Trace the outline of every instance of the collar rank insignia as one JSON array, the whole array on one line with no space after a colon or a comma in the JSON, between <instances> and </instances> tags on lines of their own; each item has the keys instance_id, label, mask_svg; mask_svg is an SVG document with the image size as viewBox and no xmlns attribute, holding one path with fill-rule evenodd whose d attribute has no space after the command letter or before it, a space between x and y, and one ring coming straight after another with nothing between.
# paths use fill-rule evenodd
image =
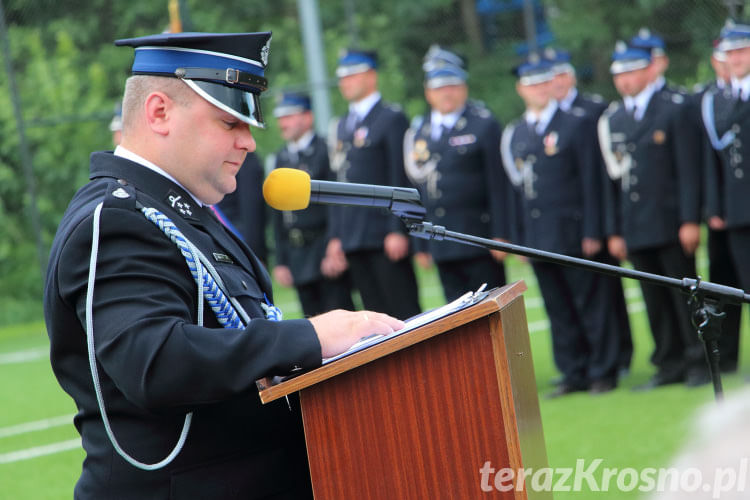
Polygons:
<instances>
[{"instance_id":1,"label":"collar rank insignia","mask_svg":"<svg viewBox=\"0 0 750 500\"><path fill-rule=\"evenodd\" d=\"M198 221L198 218L193 215L194 211L194 208L190 200L174 191L170 190L167 194L166 199L167 203L185 219L193 221Z\"/></svg>"}]
</instances>

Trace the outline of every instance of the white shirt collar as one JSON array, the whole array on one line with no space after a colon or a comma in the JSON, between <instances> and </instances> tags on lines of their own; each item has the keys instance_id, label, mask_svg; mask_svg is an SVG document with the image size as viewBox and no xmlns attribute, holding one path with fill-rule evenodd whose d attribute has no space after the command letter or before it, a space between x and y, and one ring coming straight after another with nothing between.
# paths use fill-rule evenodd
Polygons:
<instances>
[{"instance_id":1,"label":"white shirt collar","mask_svg":"<svg viewBox=\"0 0 750 500\"><path fill-rule=\"evenodd\" d=\"M559 101L559 107L564 111L568 111L572 108L573 102L576 98L578 96L578 92L576 87L571 87L568 93L564 98Z\"/></svg>"},{"instance_id":2,"label":"white shirt collar","mask_svg":"<svg viewBox=\"0 0 750 500\"><path fill-rule=\"evenodd\" d=\"M536 123L535 129L537 133L541 134L547 127L558 108L557 100L551 99L546 106L538 115L530 110L527 110L524 115L527 122L529 125Z\"/></svg>"},{"instance_id":3,"label":"white shirt collar","mask_svg":"<svg viewBox=\"0 0 750 500\"><path fill-rule=\"evenodd\" d=\"M314 136L314 132L311 128L301 136L298 140L289 142L287 143L287 147L290 152L298 152L308 147L312 141Z\"/></svg>"},{"instance_id":4,"label":"white shirt collar","mask_svg":"<svg viewBox=\"0 0 750 500\"><path fill-rule=\"evenodd\" d=\"M465 106L463 106L455 111L447 114L443 114L436 110L432 110L430 119L433 126L441 124L445 130L451 130L454 126L465 110Z\"/></svg>"},{"instance_id":5,"label":"white shirt collar","mask_svg":"<svg viewBox=\"0 0 750 500\"><path fill-rule=\"evenodd\" d=\"M371 110L375 105L381 98L381 94L377 91L358 101L349 103L349 111L356 113L359 120L363 120L367 116Z\"/></svg>"},{"instance_id":6,"label":"white shirt collar","mask_svg":"<svg viewBox=\"0 0 750 500\"><path fill-rule=\"evenodd\" d=\"M650 101L657 88L654 81L653 83L646 86L641 92L634 96L624 96L623 101L627 110L629 111L635 108L634 118L638 121L642 119Z\"/></svg>"},{"instance_id":7,"label":"white shirt collar","mask_svg":"<svg viewBox=\"0 0 750 500\"><path fill-rule=\"evenodd\" d=\"M728 84L728 82L722 79L718 78L716 80L716 85L718 89L722 89L722 90L726 88Z\"/></svg>"},{"instance_id":8,"label":"white shirt collar","mask_svg":"<svg viewBox=\"0 0 750 500\"><path fill-rule=\"evenodd\" d=\"M204 206L203 202L194 195L171 175L153 163L127 149L120 145L118 145L114 151L114 155L120 157L124 158L139 164L168 179L179 186L192 197L199 206Z\"/></svg>"},{"instance_id":9,"label":"white shirt collar","mask_svg":"<svg viewBox=\"0 0 750 500\"><path fill-rule=\"evenodd\" d=\"M745 101L750 95L750 73L741 79L732 78L731 85L734 97L743 96Z\"/></svg>"},{"instance_id":10,"label":"white shirt collar","mask_svg":"<svg viewBox=\"0 0 750 500\"><path fill-rule=\"evenodd\" d=\"M664 76L660 75L652 82L652 86L653 86L655 91L659 91L663 89L664 88L666 84L666 80Z\"/></svg>"}]
</instances>

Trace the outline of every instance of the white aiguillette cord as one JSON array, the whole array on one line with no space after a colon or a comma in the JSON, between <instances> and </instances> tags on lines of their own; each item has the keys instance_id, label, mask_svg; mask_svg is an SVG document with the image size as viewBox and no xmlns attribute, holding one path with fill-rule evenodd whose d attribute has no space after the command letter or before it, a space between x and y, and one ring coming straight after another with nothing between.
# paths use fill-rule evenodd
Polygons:
<instances>
[{"instance_id":1,"label":"white aiguillette cord","mask_svg":"<svg viewBox=\"0 0 750 500\"><path fill-rule=\"evenodd\" d=\"M249 321L249 316L232 296L228 303L222 289L223 283L213 267L203 254L188 240L180 232L168 218L154 209L142 208L144 215L158 227L178 246L185 257L192 274L197 284L198 296L197 325L203 326L203 305L204 293L211 293L210 303L218 318L226 327L234 328L244 327L237 314L241 316L246 325ZM112 431L105 407L96 363L93 324L93 298L99 242L101 211L104 203L100 203L94 211L93 220L92 242L86 300L86 330L89 364L98 405L106 432L116 452L131 465L143 470L156 470L164 467L173 461L183 448L190 428L193 412L186 414L182 430L177 443L167 457L157 463L149 464L138 461L122 449ZM218 313L221 306L223 314ZM214 308L214 303L220 304Z\"/></svg>"}]
</instances>

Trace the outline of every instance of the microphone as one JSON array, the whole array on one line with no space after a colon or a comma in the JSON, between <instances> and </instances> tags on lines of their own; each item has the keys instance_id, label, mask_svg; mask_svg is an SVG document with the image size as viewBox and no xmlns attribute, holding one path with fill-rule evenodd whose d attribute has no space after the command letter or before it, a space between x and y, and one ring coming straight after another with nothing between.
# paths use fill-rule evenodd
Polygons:
<instances>
[{"instance_id":1,"label":"microphone","mask_svg":"<svg viewBox=\"0 0 750 500\"><path fill-rule=\"evenodd\" d=\"M287 168L277 168L270 173L263 184L263 196L268 205L279 210L299 210L307 208L310 203L333 205L376 207L388 208L394 214L409 221L423 221L426 213L417 190L413 188L396 187L327 181L311 180L309 174L299 169Z\"/></svg>"}]
</instances>

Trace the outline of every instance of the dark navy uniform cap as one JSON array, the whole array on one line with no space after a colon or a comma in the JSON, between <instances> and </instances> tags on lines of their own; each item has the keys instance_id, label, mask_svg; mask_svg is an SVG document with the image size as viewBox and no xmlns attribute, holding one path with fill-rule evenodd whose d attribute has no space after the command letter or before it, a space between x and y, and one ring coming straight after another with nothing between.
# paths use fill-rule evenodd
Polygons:
<instances>
[{"instance_id":1,"label":"dark navy uniform cap","mask_svg":"<svg viewBox=\"0 0 750 500\"><path fill-rule=\"evenodd\" d=\"M549 47L544 50L543 57L552 64L552 70L554 74L575 73L575 70L571 63L571 57L570 53L562 49Z\"/></svg>"},{"instance_id":2,"label":"dark navy uniform cap","mask_svg":"<svg viewBox=\"0 0 750 500\"><path fill-rule=\"evenodd\" d=\"M306 94L287 92L282 95L277 104L274 110L274 116L278 118L281 117L306 112L311 110L311 104L310 97Z\"/></svg>"},{"instance_id":3,"label":"dark navy uniform cap","mask_svg":"<svg viewBox=\"0 0 750 500\"><path fill-rule=\"evenodd\" d=\"M612 63L610 67L610 73L614 75L645 68L649 66L651 62L651 51L629 46L622 41L616 43L615 49L612 55Z\"/></svg>"},{"instance_id":4,"label":"dark navy uniform cap","mask_svg":"<svg viewBox=\"0 0 750 500\"><path fill-rule=\"evenodd\" d=\"M514 68L513 72L518 79L521 85L534 85L546 82L552 80L554 76L553 67L552 63L535 52L531 52L526 60Z\"/></svg>"},{"instance_id":5,"label":"dark navy uniform cap","mask_svg":"<svg viewBox=\"0 0 750 500\"><path fill-rule=\"evenodd\" d=\"M636 36L632 37L629 43L629 46L650 52L652 56L661 56L665 55L665 45L664 41L660 36L653 33L647 28L641 28Z\"/></svg>"},{"instance_id":6,"label":"dark navy uniform cap","mask_svg":"<svg viewBox=\"0 0 750 500\"><path fill-rule=\"evenodd\" d=\"M378 65L377 57L377 53L373 51L360 50L356 49L346 49L341 55L338 62L338 66L336 70L336 76L339 78L356 74L371 70L377 69Z\"/></svg>"},{"instance_id":7,"label":"dark navy uniform cap","mask_svg":"<svg viewBox=\"0 0 750 500\"><path fill-rule=\"evenodd\" d=\"M153 75L180 78L202 97L219 108L254 126L265 128L258 96L269 87L263 73L267 65L271 38L271 32L254 33L167 33L136 38L116 40L115 44L119 46L130 46L135 48L135 56L132 68L133 75Z\"/></svg>"},{"instance_id":8,"label":"dark navy uniform cap","mask_svg":"<svg viewBox=\"0 0 750 500\"><path fill-rule=\"evenodd\" d=\"M435 44L432 44L423 59L423 70L427 73L445 66L453 66L465 70L466 68L465 61L461 56L454 52Z\"/></svg>"},{"instance_id":9,"label":"dark navy uniform cap","mask_svg":"<svg viewBox=\"0 0 750 500\"><path fill-rule=\"evenodd\" d=\"M720 35L717 49L723 52L743 48L750 47L750 25L746 24L740 24L730 19L726 23L722 29Z\"/></svg>"}]
</instances>

